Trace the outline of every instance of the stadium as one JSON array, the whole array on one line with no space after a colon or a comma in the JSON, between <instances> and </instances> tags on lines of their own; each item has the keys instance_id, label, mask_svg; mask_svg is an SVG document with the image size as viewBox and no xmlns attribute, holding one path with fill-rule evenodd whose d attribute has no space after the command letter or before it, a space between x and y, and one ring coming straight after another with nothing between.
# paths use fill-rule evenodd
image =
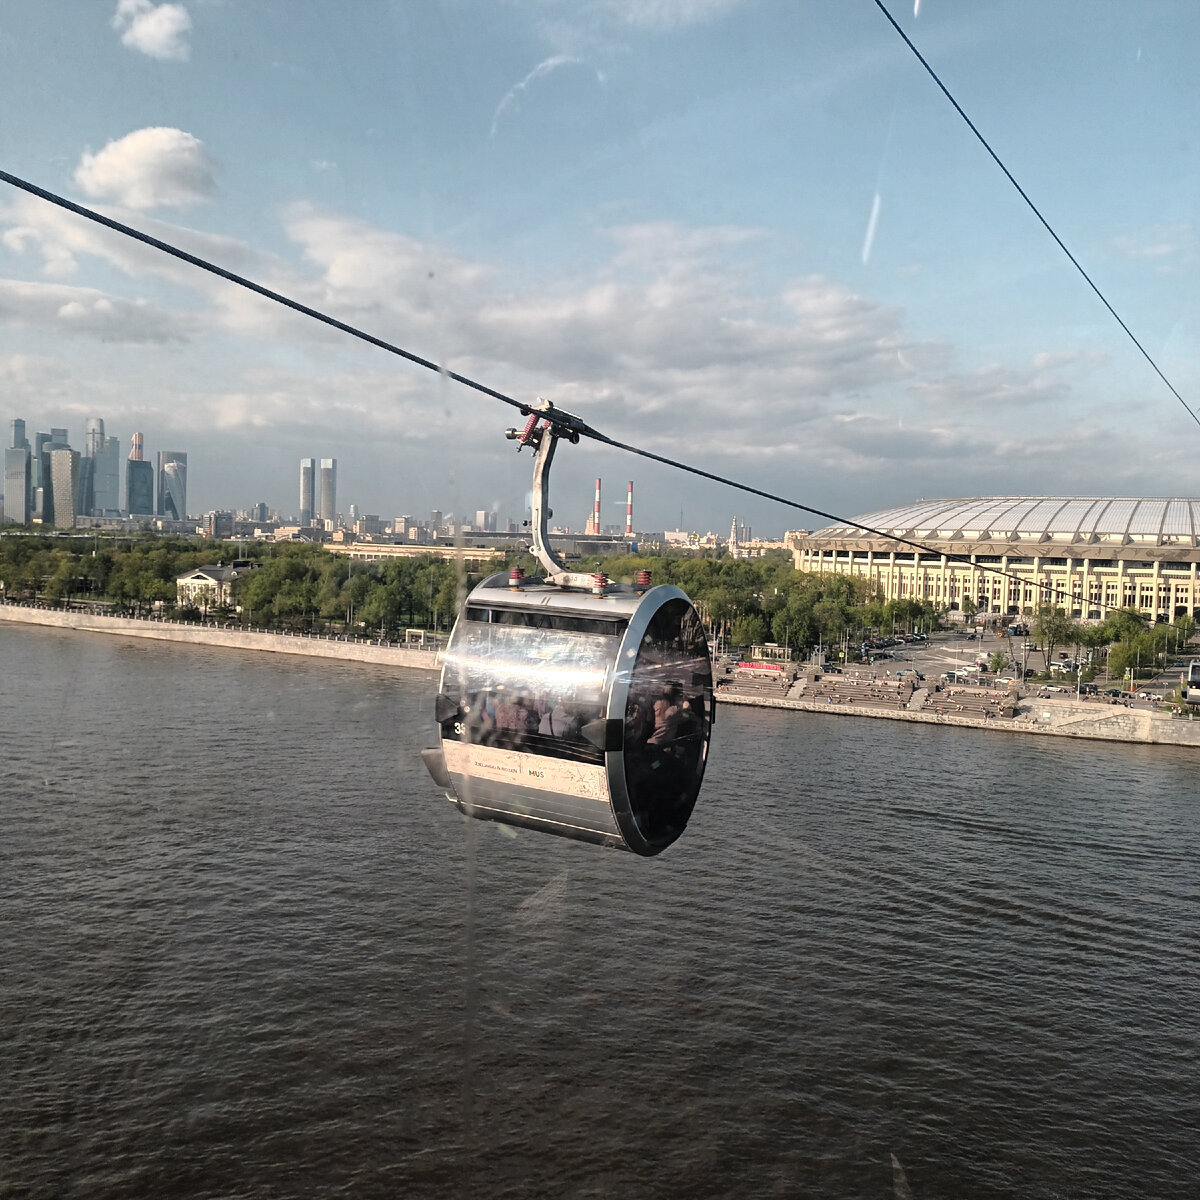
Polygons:
<instances>
[{"instance_id":1,"label":"stadium","mask_svg":"<svg viewBox=\"0 0 1200 1200\"><path fill-rule=\"evenodd\" d=\"M1075 619L1100 620L1111 608L1136 607L1151 620L1169 621L1183 614L1200 618L1200 499L1168 499L1038 497L993 497L929 500L871 513L817 530L787 533L786 542L798 571L841 574L872 579L883 599L923 599L961 613L964 601L973 601L981 614L1031 615L1043 602L1060 605Z\"/></svg>"}]
</instances>

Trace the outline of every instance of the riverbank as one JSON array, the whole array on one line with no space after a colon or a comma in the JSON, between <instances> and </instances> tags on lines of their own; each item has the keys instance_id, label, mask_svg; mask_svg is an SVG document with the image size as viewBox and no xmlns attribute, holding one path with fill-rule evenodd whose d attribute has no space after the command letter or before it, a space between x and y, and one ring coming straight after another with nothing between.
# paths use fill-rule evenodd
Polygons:
<instances>
[{"instance_id":1,"label":"riverbank","mask_svg":"<svg viewBox=\"0 0 1200 1200\"><path fill-rule=\"evenodd\" d=\"M365 640L343 640L335 637L298 635L200 625L155 619L143 619L71 612L22 605L0 604L0 622L18 623L93 633L274 653L308 656L412 668L432 671L441 666L436 650L386 644Z\"/></svg>"},{"instance_id":2,"label":"riverbank","mask_svg":"<svg viewBox=\"0 0 1200 1200\"><path fill-rule=\"evenodd\" d=\"M864 705L831 708L828 702L762 695L740 696L723 692L718 703L787 709L839 717L853 716L1013 733L1200 748L1200 721L1153 711L1067 699L1027 697L1018 702L1013 718L984 717ZM436 651L367 641L270 633L262 631L197 625L161 620L106 616L0 603L0 622L18 623L78 631L236 649L327 658L432 671L441 665Z\"/></svg>"},{"instance_id":3,"label":"riverbank","mask_svg":"<svg viewBox=\"0 0 1200 1200\"><path fill-rule=\"evenodd\" d=\"M1142 744L1182 746L1200 749L1200 721L1164 713L1093 703L1031 697L1019 700L1013 718L987 718L893 708L872 708L866 705L831 708L827 703L782 697L742 696L722 692L718 703L787 709L838 717L851 716L980 729L1010 734L1054 736Z\"/></svg>"}]
</instances>

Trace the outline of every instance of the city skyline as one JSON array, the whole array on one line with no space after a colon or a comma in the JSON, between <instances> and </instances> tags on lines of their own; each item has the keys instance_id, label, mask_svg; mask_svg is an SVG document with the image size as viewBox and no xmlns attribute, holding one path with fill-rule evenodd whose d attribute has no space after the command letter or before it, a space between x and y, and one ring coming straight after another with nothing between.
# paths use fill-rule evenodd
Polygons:
<instances>
[{"instance_id":1,"label":"city skyline","mask_svg":"<svg viewBox=\"0 0 1200 1200\"><path fill-rule=\"evenodd\" d=\"M84 419L84 450L70 447L71 427L55 425L49 434L35 433L40 451L35 455L28 438L28 420L18 417L8 418L9 440L5 453L4 523L29 526L35 517L49 527L65 527L54 514L55 488L50 489L50 521L46 520L35 495L43 486L41 472L32 465L57 450L68 450L75 458L59 460L63 494L70 497L69 508L81 517L112 518L156 517L174 521L202 518L216 513L259 512L261 524L285 523L294 516L286 505L261 500L219 504L203 512L187 510L188 456L184 451L157 450L156 466L144 459L144 435L138 430L131 435L122 497L119 466L120 437L107 435L104 417L90 416ZM400 512L366 513L362 506L352 501L343 513L337 508L338 460L308 457L300 459L300 496L294 519L301 528L318 523L353 529L360 515L387 527L404 518L416 529L443 527L443 510L431 508L429 523ZM628 481L622 501L623 521L604 519L598 478L592 509L557 521L558 528L582 533L598 522L606 532L633 534L633 481ZM504 511L503 527L499 508L472 509L468 502L461 515L445 514L446 525L459 524L485 532L516 531L529 509ZM10 491L17 500L12 510L6 502ZM277 514L277 521L267 521L267 509Z\"/></svg>"},{"instance_id":2,"label":"city skyline","mask_svg":"<svg viewBox=\"0 0 1200 1200\"><path fill-rule=\"evenodd\" d=\"M1183 495L1192 491L1194 426L980 147L875 6L711 0L409 8L364 0L333 19L316 10L283 24L256 6L144 2L136 28L114 25L115 3L63 24L47 6L11 5L0 50L0 160L4 169L117 217L526 402L544 395L609 435L848 517L928 495L1090 493L1101 470L1106 493ZM187 446L195 462L189 508L256 502L243 485L295 505L295 461L316 449L354 468L338 487L364 511L419 511L432 496L454 510L521 511L529 466L501 436L514 415L495 403L6 187L0 189L0 377L8 404L38 428L102 411L113 430L141 429L152 446ZM1186 399L1200 397L1194 293L1196 164L1178 134L1199 115L1188 50L1200 28L1200 11L1186 3L951 6L930 1L890 9ZM723 528L734 510L763 530L812 526L815 519L648 464L637 471L646 525L699 527ZM632 474L628 457L588 442L563 449L555 474L563 510L586 511L589 480Z\"/></svg>"}]
</instances>

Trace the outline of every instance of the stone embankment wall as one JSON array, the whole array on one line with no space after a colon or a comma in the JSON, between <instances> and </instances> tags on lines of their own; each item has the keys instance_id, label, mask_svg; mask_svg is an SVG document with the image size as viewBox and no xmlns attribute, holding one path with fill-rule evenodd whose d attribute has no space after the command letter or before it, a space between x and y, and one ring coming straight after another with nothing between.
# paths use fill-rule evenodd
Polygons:
<instances>
[{"instance_id":1,"label":"stone embankment wall","mask_svg":"<svg viewBox=\"0 0 1200 1200\"><path fill-rule=\"evenodd\" d=\"M741 704L822 713L826 715L863 717L985 729L1002 733L1047 735L1148 744L1174 745L1200 748L1200 721L1142 709L1133 709L1093 702L1035 699L1022 700L1013 719L980 719L956 715L883 708L874 709L865 705L852 708L830 706L818 702L767 697L751 697L721 694L719 704Z\"/></svg>"},{"instance_id":2,"label":"stone embankment wall","mask_svg":"<svg viewBox=\"0 0 1200 1200\"><path fill-rule=\"evenodd\" d=\"M364 662L429 670L439 668L440 662L435 651L332 638L299 636L173 622L85 614L33 607L0 604L0 621L4 621L167 641Z\"/></svg>"}]
</instances>

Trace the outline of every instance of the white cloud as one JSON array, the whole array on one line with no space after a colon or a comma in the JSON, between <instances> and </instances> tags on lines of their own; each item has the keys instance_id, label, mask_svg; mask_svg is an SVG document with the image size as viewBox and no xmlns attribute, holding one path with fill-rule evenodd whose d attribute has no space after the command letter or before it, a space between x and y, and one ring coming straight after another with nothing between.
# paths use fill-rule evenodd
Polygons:
<instances>
[{"instance_id":1,"label":"white cloud","mask_svg":"<svg viewBox=\"0 0 1200 1200\"><path fill-rule=\"evenodd\" d=\"M1197 254L1197 242L1195 230L1188 224L1184 223L1144 231L1137 234L1120 236L1114 239L1114 244L1119 253L1131 260L1150 263L1161 273L1169 273L1194 266Z\"/></svg>"},{"instance_id":2,"label":"white cloud","mask_svg":"<svg viewBox=\"0 0 1200 1200\"><path fill-rule=\"evenodd\" d=\"M1096 362L1047 349L1016 364L971 364L947 345L914 340L902 312L825 276L808 275L769 290L752 271L760 246L757 231L730 226L701 229L663 223L612 229L609 256L587 274L512 286L504 264L472 259L447 248L304 205L281 215L296 263L236 242L142 217L137 223L150 233L522 401L545 395L609 435L659 452L851 515L921 491L927 478L952 494L1008 484L1036 491L1045 471L1069 488L1073 463L1032 454L1025 415L1036 416L1039 444L1055 445L1079 423L1075 398ZM146 301L56 284L0 286L0 334L19 325L7 345L28 352L69 333L74 347L104 341L185 342L155 364L139 354L140 382L125 403L142 402L181 434L251 429L265 442L314 437L324 446L364 444L410 457L412 436L423 439L422 463L470 462L472 487L492 487L494 443L511 414L484 398L150 249L36 201L22 199L9 206L0 239L12 251L40 250L49 269L94 258L127 274ZM1103 444L1111 421L1090 412L1089 444ZM103 366L91 391L105 389Z\"/></svg>"},{"instance_id":3,"label":"white cloud","mask_svg":"<svg viewBox=\"0 0 1200 1200\"><path fill-rule=\"evenodd\" d=\"M149 233L518 398L545 394L619 436L667 439L675 451L704 446L710 430L760 428L767 418L775 446L801 442L812 425L845 398L887 386L898 396L924 372L941 368L949 351L908 338L900 313L819 276L798 279L773 294L762 294L739 255L756 246L756 231L732 227L693 229L667 223L612 229L612 254L593 272L570 283L506 289L501 265L468 259L448 249L305 206L293 206L283 214L284 230L311 269L301 269L232 241L145 219L137 223ZM66 213L31 202L14 205L4 241L17 249L40 248L49 270L97 256L137 280L151 276L202 300L200 310L185 300L197 336L233 333L245 348L265 340L299 347L338 370L373 352L244 290ZM714 448L726 454L742 437L724 434ZM72 308L55 319L83 321L83 314ZM396 366L422 380L419 368ZM157 303L179 303L170 292Z\"/></svg>"},{"instance_id":4,"label":"white cloud","mask_svg":"<svg viewBox=\"0 0 1200 1200\"><path fill-rule=\"evenodd\" d=\"M665 31L708 22L722 16L739 6L743 0L604 0L603 8L619 21L633 27L661 31Z\"/></svg>"},{"instance_id":5,"label":"white cloud","mask_svg":"<svg viewBox=\"0 0 1200 1200\"><path fill-rule=\"evenodd\" d=\"M173 3L154 4L149 0L119 0L112 22L113 28L120 32L123 45L151 57L164 60L188 60L191 49L186 39L192 27L190 17L184 5Z\"/></svg>"},{"instance_id":6,"label":"white cloud","mask_svg":"<svg viewBox=\"0 0 1200 1200\"><path fill-rule=\"evenodd\" d=\"M129 300L106 295L94 289L0 280L0 324L38 327L64 335L81 334L104 341L131 343L156 343L179 342L186 339L187 322L179 317L154 308L143 299Z\"/></svg>"},{"instance_id":7,"label":"white cloud","mask_svg":"<svg viewBox=\"0 0 1200 1200\"><path fill-rule=\"evenodd\" d=\"M1063 404L1071 396L1067 369L1079 365L1079 356L1038 354L1028 366L990 363L968 372L952 372L925 377L911 384L911 392L923 409L973 414L986 421L991 417L1005 421L1013 409L1029 407L1043 409L1037 420L1044 419L1045 412Z\"/></svg>"},{"instance_id":8,"label":"white cloud","mask_svg":"<svg viewBox=\"0 0 1200 1200\"><path fill-rule=\"evenodd\" d=\"M294 205L284 212L284 226L288 235L320 273L317 283L326 302L335 302L341 312L360 313L386 311L414 321L430 318L440 298L447 298L457 306L487 288L491 270L487 265L469 262L449 249L379 229L360 221L321 213L307 205Z\"/></svg>"},{"instance_id":9,"label":"white cloud","mask_svg":"<svg viewBox=\"0 0 1200 1200\"><path fill-rule=\"evenodd\" d=\"M755 232L731 227L695 230L663 223L612 230L613 254L593 275L565 286L505 290L500 268L357 222L296 207L286 216L286 232L320 270L318 307L521 399L544 393L617 435L669 440L675 453L689 446L727 453L740 439L727 431L771 425L773 445L802 441L811 422L821 417L836 396L911 383L919 370L939 367L948 357L946 348L912 341L904 332L901 314L818 276L797 280L776 296L757 294L746 271L732 259L755 239Z\"/></svg>"},{"instance_id":10,"label":"white cloud","mask_svg":"<svg viewBox=\"0 0 1200 1200\"><path fill-rule=\"evenodd\" d=\"M579 64L580 60L568 55L555 55L540 62L519 82L512 87L501 100L494 111L491 127L491 137L495 137L501 117L510 109L517 105L520 97L535 81L548 75L562 67Z\"/></svg>"},{"instance_id":11,"label":"white cloud","mask_svg":"<svg viewBox=\"0 0 1200 1200\"><path fill-rule=\"evenodd\" d=\"M147 209L162 207L180 208L212 199L216 195L215 166L201 140L181 130L167 127L148 127L130 133L109 143L96 154L84 153L74 175L74 182L90 197L114 202L128 208Z\"/></svg>"},{"instance_id":12,"label":"white cloud","mask_svg":"<svg viewBox=\"0 0 1200 1200\"><path fill-rule=\"evenodd\" d=\"M32 197L19 196L6 208L0 208L0 221L7 220L10 225L0 237L4 245L18 254L36 250L42 254L45 274L56 277L75 273L84 259L95 258L136 279L155 278L165 280L194 292L217 287L218 280L176 259L128 237ZM130 222L143 232L244 275L279 275L282 269L272 256L258 252L231 238L199 232L139 214Z\"/></svg>"}]
</instances>

